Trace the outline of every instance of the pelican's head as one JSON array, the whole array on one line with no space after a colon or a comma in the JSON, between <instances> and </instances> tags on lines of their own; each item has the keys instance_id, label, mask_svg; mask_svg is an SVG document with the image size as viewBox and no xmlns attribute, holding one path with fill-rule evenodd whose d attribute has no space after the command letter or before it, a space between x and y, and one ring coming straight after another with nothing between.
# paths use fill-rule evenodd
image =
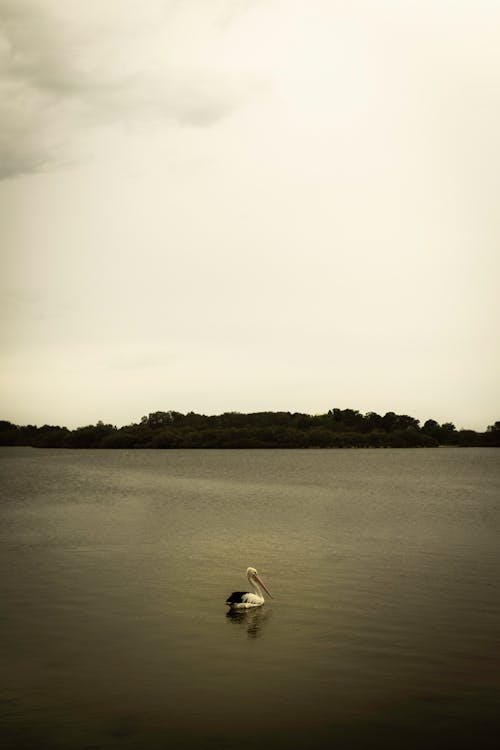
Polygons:
<instances>
[{"instance_id":1,"label":"pelican's head","mask_svg":"<svg viewBox=\"0 0 500 750\"><path fill-rule=\"evenodd\" d=\"M247 567L247 576L250 581L254 580L262 587L269 597L273 598L266 586L260 577L257 570L252 567Z\"/></svg>"}]
</instances>

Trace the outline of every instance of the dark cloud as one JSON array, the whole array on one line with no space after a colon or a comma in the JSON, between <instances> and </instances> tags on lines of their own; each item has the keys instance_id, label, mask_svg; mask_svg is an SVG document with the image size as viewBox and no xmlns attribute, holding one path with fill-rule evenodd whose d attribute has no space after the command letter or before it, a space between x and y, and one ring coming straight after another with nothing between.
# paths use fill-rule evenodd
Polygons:
<instances>
[{"instance_id":1,"label":"dark cloud","mask_svg":"<svg viewBox=\"0 0 500 750\"><path fill-rule=\"evenodd\" d=\"M0 179L52 168L64 158L74 140L83 137L86 131L119 120L135 118L152 120L161 119L182 125L205 126L217 121L238 106L239 97L234 86L225 78L198 70L188 71L163 69L160 74L144 70L125 74L119 73L107 62L88 64L89 50L93 43L75 23L69 26L40 3L33 0L0 0L0 119L2 123L0 138Z\"/></svg>"}]
</instances>

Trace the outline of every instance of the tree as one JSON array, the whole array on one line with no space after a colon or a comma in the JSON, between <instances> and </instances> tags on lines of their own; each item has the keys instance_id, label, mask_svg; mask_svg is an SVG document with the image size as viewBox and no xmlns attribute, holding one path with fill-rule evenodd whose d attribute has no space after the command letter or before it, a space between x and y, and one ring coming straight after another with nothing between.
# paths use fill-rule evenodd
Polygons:
<instances>
[{"instance_id":1,"label":"tree","mask_svg":"<svg viewBox=\"0 0 500 750\"><path fill-rule=\"evenodd\" d=\"M408 415L397 415L397 429L408 429L410 428L418 430L419 428L420 421Z\"/></svg>"},{"instance_id":2,"label":"tree","mask_svg":"<svg viewBox=\"0 0 500 750\"><path fill-rule=\"evenodd\" d=\"M177 420L178 418L184 416L178 412L172 411L165 412L163 411L157 411L149 414L147 418L143 417L141 421L146 423L149 427L154 428L169 426Z\"/></svg>"},{"instance_id":3,"label":"tree","mask_svg":"<svg viewBox=\"0 0 500 750\"><path fill-rule=\"evenodd\" d=\"M382 419L382 425L384 429L388 432L392 432L396 428L398 420L397 415L393 412L387 412Z\"/></svg>"},{"instance_id":4,"label":"tree","mask_svg":"<svg viewBox=\"0 0 500 750\"><path fill-rule=\"evenodd\" d=\"M449 444L453 445L458 443L458 436L455 425L450 422L441 424L441 442L445 444Z\"/></svg>"},{"instance_id":5,"label":"tree","mask_svg":"<svg viewBox=\"0 0 500 750\"><path fill-rule=\"evenodd\" d=\"M422 428L422 432L427 435L439 442L441 438L441 429L437 421L433 419L428 419L424 424Z\"/></svg>"},{"instance_id":6,"label":"tree","mask_svg":"<svg viewBox=\"0 0 500 750\"><path fill-rule=\"evenodd\" d=\"M378 414L374 412L368 412L365 416L365 421L367 429L370 432L379 430L383 428L383 418Z\"/></svg>"}]
</instances>

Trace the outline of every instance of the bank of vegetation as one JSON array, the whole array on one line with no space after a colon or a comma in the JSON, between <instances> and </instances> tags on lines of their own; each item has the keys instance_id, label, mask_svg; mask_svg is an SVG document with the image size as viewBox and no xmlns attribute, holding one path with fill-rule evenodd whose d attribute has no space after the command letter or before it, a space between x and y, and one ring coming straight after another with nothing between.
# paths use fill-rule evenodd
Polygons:
<instances>
[{"instance_id":1,"label":"bank of vegetation","mask_svg":"<svg viewBox=\"0 0 500 750\"><path fill-rule=\"evenodd\" d=\"M453 423L440 424L431 418L422 425L414 417L388 412L382 416L373 412L362 414L358 410L334 408L321 415L285 412L269 412L245 413L231 412L210 416L190 412L185 414L174 411L157 411L142 418L140 422L120 427L102 422L73 429L48 424L38 427L33 425L19 426L7 421L0 421L0 446L28 446L46 448L151 448L163 449L192 448L391 448L454 446L500 447L500 421L494 422L484 433L466 429L457 429Z\"/></svg>"}]
</instances>

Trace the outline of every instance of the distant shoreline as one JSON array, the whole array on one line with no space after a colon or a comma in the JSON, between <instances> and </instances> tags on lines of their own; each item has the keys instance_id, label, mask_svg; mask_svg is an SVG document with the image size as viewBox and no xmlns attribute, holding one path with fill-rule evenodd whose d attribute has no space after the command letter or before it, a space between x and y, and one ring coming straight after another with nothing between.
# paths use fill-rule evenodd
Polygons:
<instances>
[{"instance_id":1,"label":"distant shoreline","mask_svg":"<svg viewBox=\"0 0 500 750\"><path fill-rule=\"evenodd\" d=\"M92 451L190 451L300 451L308 450L331 451L364 451L374 450L378 451L391 450L407 450L412 449L428 451L441 449L492 448L500 447L500 445L447 445L425 446L361 446L327 447L312 446L304 447L289 447L277 446L255 447L218 446L204 447L177 447L163 448L141 447L89 447L79 448L64 446L10 445L1 444L0 448L42 451L47 450L69 451L73 450Z\"/></svg>"},{"instance_id":2,"label":"distant shoreline","mask_svg":"<svg viewBox=\"0 0 500 750\"><path fill-rule=\"evenodd\" d=\"M457 430L453 423L438 424L434 419L428 419L421 427L419 419L389 412L382 416L374 412L364 414L352 409L333 409L324 414L312 415L294 412L259 412L246 414L233 412L210 416L190 412L186 414L173 411L151 413L140 421L120 428L102 422L73 429L47 424L40 427L32 425L19 426L7 421L0 421L0 446L19 446L45 448L160 449L297 449L377 448L500 447L500 421L494 422L484 433L466 429Z\"/></svg>"}]
</instances>

